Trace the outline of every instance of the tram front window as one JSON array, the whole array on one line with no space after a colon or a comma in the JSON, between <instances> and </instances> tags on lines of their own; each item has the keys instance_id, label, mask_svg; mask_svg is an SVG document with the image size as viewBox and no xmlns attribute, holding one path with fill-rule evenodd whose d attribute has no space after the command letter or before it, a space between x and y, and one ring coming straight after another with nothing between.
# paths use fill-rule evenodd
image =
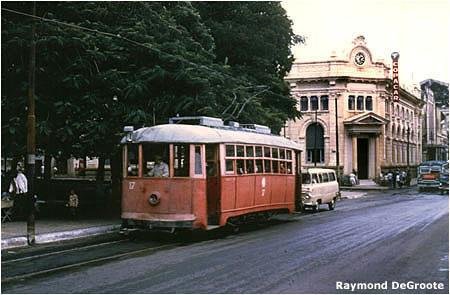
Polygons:
<instances>
[{"instance_id":1,"label":"tram front window","mask_svg":"<svg viewBox=\"0 0 450 295\"><path fill-rule=\"evenodd\" d=\"M134 144L131 144L127 146L127 176L138 176L138 167L139 163L138 158L138 145Z\"/></svg>"},{"instance_id":2,"label":"tram front window","mask_svg":"<svg viewBox=\"0 0 450 295\"><path fill-rule=\"evenodd\" d=\"M168 154L168 148L169 148L167 144L149 144L147 143L142 145L143 159L143 177L169 177Z\"/></svg>"}]
</instances>

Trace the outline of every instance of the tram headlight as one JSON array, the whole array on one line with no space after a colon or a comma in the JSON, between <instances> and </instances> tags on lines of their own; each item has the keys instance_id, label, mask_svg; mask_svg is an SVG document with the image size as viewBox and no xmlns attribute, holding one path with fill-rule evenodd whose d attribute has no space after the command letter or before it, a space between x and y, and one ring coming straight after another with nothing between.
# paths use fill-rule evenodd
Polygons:
<instances>
[{"instance_id":1,"label":"tram headlight","mask_svg":"<svg viewBox=\"0 0 450 295\"><path fill-rule=\"evenodd\" d=\"M160 203L160 194L158 192L154 192L149 196L148 201L151 204L149 205L155 206Z\"/></svg>"}]
</instances>

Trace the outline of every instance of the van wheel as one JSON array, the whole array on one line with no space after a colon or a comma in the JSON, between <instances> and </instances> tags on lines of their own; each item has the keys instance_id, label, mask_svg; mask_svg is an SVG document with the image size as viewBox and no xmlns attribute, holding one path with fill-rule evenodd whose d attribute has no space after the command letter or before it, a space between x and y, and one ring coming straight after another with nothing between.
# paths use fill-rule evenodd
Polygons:
<instances>
[{"instance_id":1,"label":"van wheel","mask_svg":"<svg viewBox=\"0 0 450 295\"><path fill-rule=\"evenodd\" d=\"M318 211L319 213L319 206L320 206L318 202L314 207L313 205L313 212L317 213Z\"/></svg>"},{"instance_id":2,"label":"van wheel","mask_svg":"<svg viewBox=\"0 0 450 295\"><path fill-rule=\"evenodd\" d=\"M329 211L330 210L334 210L335 206L335 201L333 198L328 204Z\"/></svg>"}]
</instances>

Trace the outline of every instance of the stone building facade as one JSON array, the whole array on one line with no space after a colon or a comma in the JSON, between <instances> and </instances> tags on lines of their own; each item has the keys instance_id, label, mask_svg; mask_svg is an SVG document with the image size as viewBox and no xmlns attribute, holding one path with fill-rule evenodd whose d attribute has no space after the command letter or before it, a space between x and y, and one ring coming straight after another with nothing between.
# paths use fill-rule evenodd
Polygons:
<instances>
[{"instance_id":1,"label":"stone building facade","mask_svg":"<svg viewBox=\"0 0 450 295\"><path fill-rule=\"evenodd\" d=\"M422 137L423 145L423 160L448 160L449 146L448 113L448 101L444 102L437 99L432 87L439 87L448 91L448 83L443 82L432 79L428 79L420 83L422 93L422 100L424 101L422 129L423 139Z\"/></svg>"},{"instance_id":2,"label":"stone building facade","mask_svg":"<svg viewBox=\"0 0 450 295\"><path fill-rule=\"evenodd\" d=\"M348 174L356 170L360 179L371 179L376 177L382 172L398 168L404 169L409 166L412 173L422 160L421 125L421 111L420 89L411 92L399 87L399 101L393 101L392 82L390 68L381 60L375 60L362 35L353 40L353 45L341 58L333 54L327 61L295 62L286 80L290 85L292 96L297 99L302 116L300 120L288 121L285 135L303 146L302 167L324 167L337 169L338 161L340 173Z\"/></svg>"}]
</instances>

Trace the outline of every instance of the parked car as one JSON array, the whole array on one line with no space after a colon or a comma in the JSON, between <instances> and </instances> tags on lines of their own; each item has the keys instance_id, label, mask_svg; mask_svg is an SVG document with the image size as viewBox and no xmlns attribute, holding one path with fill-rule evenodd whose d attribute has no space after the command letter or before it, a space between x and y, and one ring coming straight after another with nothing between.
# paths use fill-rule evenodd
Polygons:
<instances>
[{"instance_id":1,"label":"parked car","mask_svg":"<svg viewBox=\"0 0 450 295\"><path fill-rule=\"evenodd\" d=\"M440 182L439 190L441 194L445 194L444 193L448 194L449 192L449 163L445 163L442 167L442 172L441 172L439 180Z\"/></svg>"},{"instance_id":2,"label":"parked car","mask_svg":"<svg viewBox=\"0 0 450 295\"><path fill-rule=\"evenodd\" d=\"M327 204L329 210L334 210L336 201L339 196L339 186L336 177L335 171L331 169L311 168L302 173L302 188L301 209L311 209L315 212L319 212L319 206L323 204Z\"/></svg>"},{"instance_id":3,"label":"parked car","mask_svg":"<svg viewBox=\"0 0 450 295\"><path fill-rule=\"evenodd\" d=\"M420 164L418 168L418 185L419 191L426 189L439 189L441 184L440 179L444 169L444 165L449 164L444 161L427 161ZM447 169L448 172L448 166Z\"/></svg>"}]
</instances>

